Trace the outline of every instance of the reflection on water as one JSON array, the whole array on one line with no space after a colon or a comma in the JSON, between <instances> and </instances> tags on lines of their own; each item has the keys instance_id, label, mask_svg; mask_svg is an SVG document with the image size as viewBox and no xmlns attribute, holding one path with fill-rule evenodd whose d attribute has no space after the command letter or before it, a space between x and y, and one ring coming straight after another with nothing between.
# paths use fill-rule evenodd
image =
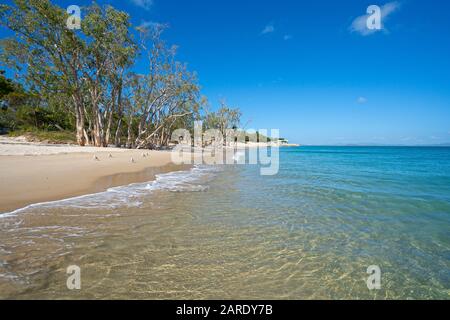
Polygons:
<instances>
[{"instance_id":1,"label":"reflection on water","mask_svg":"<svg viewBox=\"0 0 450 320\"><path fill-rule=\"evenodd\" d=\"M360 154L349 149L347 153L337 153L332 149L292 149L282 150L280 174L274 177L260 176L258 168L251 166L200 167L189 171L161 175L154 183L142 183L110 190L101 194L33 208L0 219L0 298L49 298L218 299L341 299L450 298L450 225L449 154L441 151L434 154L397 150L392 154L385 150L370 149ZM81 268L82 290L71 291L66 288L66 267L77 264ZM371 265L380 265L382 272L382 290L368 291L366 268ZM439 174L435 174L426 166L440 167Z\"/></svg>"}]
</instances>

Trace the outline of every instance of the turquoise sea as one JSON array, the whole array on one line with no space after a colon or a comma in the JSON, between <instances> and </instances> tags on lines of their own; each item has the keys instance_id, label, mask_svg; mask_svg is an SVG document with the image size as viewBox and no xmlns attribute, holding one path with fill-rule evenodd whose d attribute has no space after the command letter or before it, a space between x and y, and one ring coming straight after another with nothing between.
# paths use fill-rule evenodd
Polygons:
<instances>
[{"instance_id":1,"label":"turquoise sea","mask_svg":"<svg viewBox=\"0 0 450 320\"><path fill-rule=\"evenodd\" d=\"M293 147L280 149L280 172L274 176L260 176L259 166L241 165L211 167L199 166L191 170L159 175L157 181L110 189L104 193L32 207L0 217L0 298L51 298L236 299L450 299L450 148L409 147ZM66 288L66 267L77 264L82 270L82 289L75 292ZM368 266L377 265L381 270L381 290L369 290L366 283Z\"/></svg>"}]
</instances>

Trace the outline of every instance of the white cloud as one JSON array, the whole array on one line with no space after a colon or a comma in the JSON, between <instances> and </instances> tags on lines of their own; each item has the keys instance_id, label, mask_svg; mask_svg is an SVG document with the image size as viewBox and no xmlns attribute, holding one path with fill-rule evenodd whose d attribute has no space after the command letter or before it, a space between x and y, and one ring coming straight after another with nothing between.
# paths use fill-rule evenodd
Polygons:
<instances>
[{"instance_id":1,"label":"white cloud","mask_svg":"<svg viewBox=\"0 0 450 320\"><path fill-rule=\"evenodd\" d=\"M150 10L150 9L153 5L154 1L152 0L131 0L135 5L140 7L146 10Z\"/></svg>"},{"instance_id":2,"label":"white cloud","mask_svg":"<svg viewBox=\"0 0 450 320\"><path fill-rule=\"evenodd\" d=\"M291 35L286 35L282 38L286 41L290 40L294 37Z\"/></svg>"},{"instance_id":3,"label":"white cloud","mask_svg":"<svg viewBox=\"0 0 450 320\"><path fill-rule=\"evenodd\" d=\"M364 104L368 102L367 98L364 97L360 97L357 99L357 103L360 104Z\"/></svg>"},{"instance_id":4,"label":"white cloud","mask_svg":"<svg viewBox=\"0 0 450 320\"><path fill-rule=\"evenodd\" d=\"M261 34L265 35L263 34L273 33L275 30L275 28L273 24L271 24L267 25L262 31Z\"/></svg>"},{"instance_id":5,"label":"white cloud","mask_svg":"<svg viewBox=\"0 0 450 320\"><path fill-rule=\"evenodd\" d=\"M381 7L381 24L382 22L381 30L371 29L373 30L367 28L367 20L370 15L366 14L358 17L354 20L349 28L350 32L355 32L360 34L366 36L370 35L382 30L387 31L385 24L386 21L389 16L400 8L400 3L396 1L387 3Z\"/></svg>"}]
</instances>

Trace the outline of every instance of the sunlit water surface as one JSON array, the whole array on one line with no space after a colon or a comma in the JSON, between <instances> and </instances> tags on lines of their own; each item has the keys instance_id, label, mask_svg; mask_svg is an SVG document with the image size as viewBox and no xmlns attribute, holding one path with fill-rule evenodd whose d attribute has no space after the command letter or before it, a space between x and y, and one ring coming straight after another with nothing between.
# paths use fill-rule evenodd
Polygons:
<instances>
[{"instance_id":1,"label":"sunlit water surface","mask_svg":"<svg viewBox=\"0 0 450 320\"><path fill-rule=\"evenodd\" d=\"M23 298L64 299L74 298L153 299L406 299L450 299L450 148L359 148L303 147L281 149L281 169L277 176L260 176L258 166L197 167L192 170L159 175L157 181L115 188L100 194L43 205L0 216L0 298ZM367 285L367 267L378 264L382 272L381 290L368 290ZM74 264L81 268L81 290L68 291L66 268Z\"/></svg>"}]
</instances>

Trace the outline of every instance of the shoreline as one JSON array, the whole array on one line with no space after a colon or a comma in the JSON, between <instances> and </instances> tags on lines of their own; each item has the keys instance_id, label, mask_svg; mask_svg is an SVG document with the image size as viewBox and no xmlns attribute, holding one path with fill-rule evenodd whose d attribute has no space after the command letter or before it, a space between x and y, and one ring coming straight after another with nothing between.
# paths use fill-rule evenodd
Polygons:
<instances>
[{"instance_id":1,"label":"shoreline","mask_svg":"<svg viewBox=\"0 0 450 320\"><path fill-rule=\"evenodd\" d=\"M10 138L0 137L0 214L10 213L35 204L57 201L102 192L112 187L124 186L134 183L154 181L157 174L178 171L182 171L192 168L192 164L178 165L173 163L171 157L171 151L157 151L115 148L80 147L75 145L27 142L24 138ZM237 149L244 149L258 147L270 146L270 144L258 143L238 144Z\"/></svg>"},{"instance_id":2,"label":"shoreline","mask_svg":"<svg viewBox=\"0 0 450 320\"><path fill-rule=\"evenodd\" d=\"M157 176L160 174L183 172L193 168L193 166L183 165L176 165L171 164L160 167L150 167L141 172L131 173L120 173L100 178L98 182L101 183L104 181L120 177L125 182L114 184L108 184L103 188L94 192L90 192L77 195L72 195L59 199L40 202L33 203L5 212L0 212L0 218L15 215L25 210L44 205L67 201L98 195L104 192L108 192L109 189L116 188L125 187L141 183L151 183L157 181ZM141 177L137 179L133 178L137 176ZM146 177L148 178L141 178Z\"/></svg>"},{"instance_id":3,"label":"shoreline","mask_svg":"<svg viewBox=\"0 0 450 320\"><path fill-rule=\"evenodd\" d=\"M170 152L165 151L134 150L109 148L100 152L96 149L84 148L85 152L80 153L77 147L59 147L63 153L46 153L46 146L37 144L8 145L9 150L13 148L12 154L16 154L28 147L41 150L43 154L30 155L9 155L4 149L0 149L0 214L9 213L23 208L33 204L55 201L101 192L113 187L154 180L156 174L185 170L193 166L185 165L176 165L172 163ZM135 162L130 162L132 157ZM145 158L143 154L149 154Z\"/></svg>"}]
</instances>

